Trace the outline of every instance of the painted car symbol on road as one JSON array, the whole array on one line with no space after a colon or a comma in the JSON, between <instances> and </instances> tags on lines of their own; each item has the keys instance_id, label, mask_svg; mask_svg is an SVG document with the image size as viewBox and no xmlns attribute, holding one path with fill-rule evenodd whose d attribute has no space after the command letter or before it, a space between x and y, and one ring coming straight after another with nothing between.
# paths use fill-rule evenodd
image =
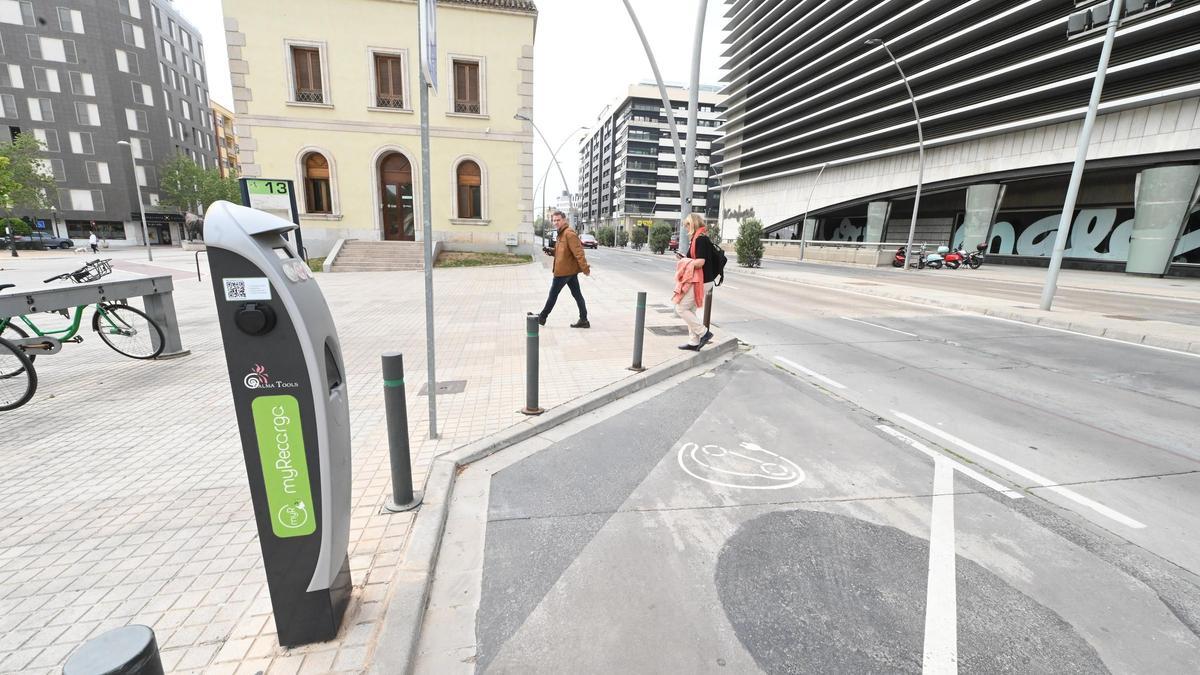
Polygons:
<instances>
[{"instance_id":1,"label":"painted car symbol on road","mask_svg":"<svg viewBox=\"0 0 1200 675\"><path fill-rule=\"evenodd\" d=\"M678 456L679 466L692 477L712 484L730 487L753 489L780 489L794 486L806 479L803 470L790 460L751 442L741 442L738 450L732 450L713 444L700 445L689 441L681 447Z\"/></svg>"}]
</instances>

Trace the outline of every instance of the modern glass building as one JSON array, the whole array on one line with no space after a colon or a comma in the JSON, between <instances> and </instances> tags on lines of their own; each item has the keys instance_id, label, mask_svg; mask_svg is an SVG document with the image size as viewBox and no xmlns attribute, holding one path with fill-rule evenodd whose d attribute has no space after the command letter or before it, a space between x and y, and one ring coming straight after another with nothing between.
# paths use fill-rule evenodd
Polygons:
<instances>
[{"instance_id":1,"label":"modern glass building","mask_svg":"<svg viewBox=\"0 0 1200 675\"><path fill-rule=\"evenodd\" d=\"M579 217L584 227L591 229L604 225L627 230L636 225L648 226L660 221L678 226L681 210L678 167L665 109L657 85L640 84L631 86L626 95L603 110L588 136L580 145L580 194ZM702 87L699 99L695 184L692 209L710 219L718 217L719 201L715 177L710 175L710 163L719 159L722 133L717 130L724 100L713 87ZM688 95L686 89L667 87L681 141L686 138Z\"/></svg>"},{"instance_id":2,"label":"modern glass building","mask_svg":"<svg viewBox=\"0 0 1200 675\"><path fill-rule=\"evenodd\" d=\"M996 261L1045 265L1048 259L1098 62L1109 11L1109 2L1054 0L891 1L887 0L727 0L728 31L724 159L717 163L728 220L754 215L772 232L818 240L903 242L907 237L918 173L918 133L913 107L898 70L882 47L865 42L883 39L909 80L920 114L925 148L924 183L918 216L917 242L986 244ZM1200 0L1120 0L1121 16L1068 247L1066 265L1152 274L1200 272L1200 219L1196 206L1200 169Z\"/></svg>"},{"instance_id":3,"label":"modern glass building","mask_svg":"<svg viewBox=\"0 0 1200 675\"><path fill-rule=\"evenodd\" d=\"M43 143L46 170L56 179L55 212L14 213L76 239L85 239L91 227L113 245L143 243L137 189L142 190L151 244L180 242L184 218L176 209L159 207L158 166L176 153L186 154L203 167L216 166L203 43L197 30L180 15L168 0L0 0L0 111L7 129L0 137L5 143L21 132L32 133ZM122 140L132 143L133 159L128 147L117 145Z\"/></svg>"}]
</instances>

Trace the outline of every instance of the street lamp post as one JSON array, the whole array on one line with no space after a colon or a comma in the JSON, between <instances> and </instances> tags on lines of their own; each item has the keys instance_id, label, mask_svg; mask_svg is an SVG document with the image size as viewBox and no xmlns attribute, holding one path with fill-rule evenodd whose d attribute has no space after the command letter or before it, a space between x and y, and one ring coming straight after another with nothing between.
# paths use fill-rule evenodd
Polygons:
<instances>
[{"instance_id":1,"label":"street lamp post","mask_svg":"<svg viewBox=\"0 0 1200 675\"><path fill-rule=\"evenodd\" d=\"M51 205L50 209L52 214L52 231L54 236L57 237L58 236L57 227L58 222L57 219L57 208L55 205Z\"/></svg>"},{"instance_id":2,"label":"street lamp post","mask_svg":"<svg viewBox=\"0 0 1200 675\"><path fill-rule=\"evenodd\" d=\"M1077 143L1077 150L1049 267L1041 298L1040 309L1050 311L1056 290L1057 282L1086 162L1089 144L1096 117L1122 7L1125 3L1112 1L1106 32L1088 107Z\"/></svg>"},{"instance_id":3,"label":"street lamp post","mask_svg":"<svg viewBox=\"0 0 1200 675\"><path fill-rule=\"evenodd\" d=\"M822 164L810 191L803 216L800 225L800 244L799 259L804 260L805 244L805 234L807 217L813 196L825 169L827 168L828 162Z\"/></svg>"},{"instance_id":4,"label":"street lamp post","mask_svg":"<svg viewBox=\"0 0 1200 675\"><path fill-rule=\"evenodd\" d=\"M566 190L570 193L570 186L566 179L560 163L558 162L556 154L545 137L532 119L524 115L518 113L514 115L514 119L528 122L532 127L545 145L547 150L551 152L551 158L554 164L557 168ZM573 208L569 208L568 219L571 224L574 225Z\"/></svg>"},{"instance_id":5,"label":"street lamp post","mask_svg":"<svg viewBox=\"0 0 1200 675\"><path fill-rule=\"evenodd\" d=\"M924 159L924 141L922 124L917 104L908 80L897 59L883 40L875 38L866 40L864 44L871 46L882 46L898 72L906 88L913 109L917 127L919 159L918 172L911 223L905 251L905 269L909 269L909 260L911 256L923 181Z\"/></svg>"},{"instance_id":6,"label":"street lamp post","mask_svg":"<svg viewBox=\"0 0 1200 675\"><path fill-rule=\"evenodd\" d=\"M552 164L548 165L538 185L534 191L535 195L540 188L541 190L541 208L540 217L545 219L546 193L548 186L547 180L552 166L557 163L557 155L578 131L586 131L590 128L586 126L581 126L572 132L558 147L552 155ZM564 185L564 188L569 190L569 186Z\"/></svg>"},{"instance_id":7,"label":"street lamp post","mask_svg":"<svg viewBox=\"0 0 1200 675\"><path fill-rule=\"evenodd\" d=\"M136 160L131 143L125 140L118 141L118 145L124 146L129 148L130 155L133 168L133 183L137 195L144 239L149 262L154 260L148 236L148 230L144 206L141 191L141 186L137 183L136 167L137 169Z\"/></svg>"}]
</instances>

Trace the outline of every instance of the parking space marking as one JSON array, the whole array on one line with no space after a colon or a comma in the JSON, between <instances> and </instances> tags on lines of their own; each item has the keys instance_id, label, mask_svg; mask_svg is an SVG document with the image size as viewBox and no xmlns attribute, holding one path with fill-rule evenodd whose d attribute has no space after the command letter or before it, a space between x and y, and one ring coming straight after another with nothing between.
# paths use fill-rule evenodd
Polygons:
<instances>
[{"instance_id":1,"label":"parking space marking","mask_svg":"<svg viewBox=\"0 0 1200 675\"><path fill-rule=\"evenodd\" d=\"M865 321L844 316L838 318L840 318L844 320L858 323L893 332L905 335L911 337L916 338L920 337L916 334L912 333L873 323Z\"/></svg>"},{"instance_id":2,"label":"parking space marking","mask_svg":"<svg viewBox=\"0 0 1200 675\"><path fill-rule=\"evenodd\" d=\"M957 673L957 616L955 524L954 519L954 467L948 459L940 457L934 459L933 492L929 544L929 558L923 657L923 674L949 675Z\"/></svg>"},{"instance_id":3,"label":"parking space marking","mask_svg":"<svg viewBox=\"0 0 1200 675\"><path fill-rule=\"evenodd\" d=\"M776 361L781 364L786 368L803 373L811 377L838 389L846 389L846 386L834 380L802 366L790 360L783 357L776 357Z\"/></svg>"},{"instance_id":4,"label":"parking space marking","mask_svg":"<svg viewBox=\"0 0 1200 675\"><path fill-rule=\"evenodd\" d=\"M936 462L941 461L948 462L955 470L996 491L1004 494L1012 499L1020 499L1024 497L1018 491L1007 488L998 482L963 464L947 457L929 448L923 444L905 435L888 425L877 425L876 428L927 455Z\"/></svg>"},{"instance_id":5,"label":"parking space marking","mask_svg":"<svg viewBox=\"0 0 1200 675\"><path fill-rule=\"evenodd\" d=\"M1068 488L1063 487L1043 476L972 444L940 429L906 414L893 410L892 415L955 445L979 457L992 462L1096 512L1125 526L1136 529L1145 529L1146 525L1115 510L1080 494Z\"/></svg>"}]
</instances>

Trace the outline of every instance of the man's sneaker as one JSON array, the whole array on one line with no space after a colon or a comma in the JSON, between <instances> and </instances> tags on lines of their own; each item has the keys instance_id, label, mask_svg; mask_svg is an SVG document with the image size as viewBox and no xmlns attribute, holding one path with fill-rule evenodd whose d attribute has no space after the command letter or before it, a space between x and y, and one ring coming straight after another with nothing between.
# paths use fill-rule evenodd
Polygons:
<instances>
[{"instance_id":1,"label":"man's sneaker","mask_svg":"<svg viewBox=\"0 0 1200 675\"><path fill-rule=\"evenodd\" d=\"M547 319L539 313L534 312L528 314L533 317L534 315L538 316L538 324L544 326L546 323Z\"/></svg>"},{"instance_id":2,"label":"man's sneaker","mask_svg":"<svg viewBox=\"0 0 1200 675\"><path fill-rule=\"evenodd\" d=\"M700 339L699 347L705 346L713 337L712 331L707 331L704 336Z\"/></svg>"},{"instance_id":3,"label":"man's sneaker","mask_svg":"<svg viewBox=\"0 0 1200 675\"><path fill-rule=\"evenodd\" d=\"M678 349L682 350L695 351L699 351L702 345L683 344L685 345L679 345Z\"/></svg>"},{"instance_id":4,"label":"man's sneaker","mask_svg":"<svg viewBox=\"0 0 1200 675\"><path fill-rule=\"evenodd\" d=\"M590 328L590 324L588 320L582 319L577 322L571 325L572 328Z\"/></svg>"}]
</instances>

